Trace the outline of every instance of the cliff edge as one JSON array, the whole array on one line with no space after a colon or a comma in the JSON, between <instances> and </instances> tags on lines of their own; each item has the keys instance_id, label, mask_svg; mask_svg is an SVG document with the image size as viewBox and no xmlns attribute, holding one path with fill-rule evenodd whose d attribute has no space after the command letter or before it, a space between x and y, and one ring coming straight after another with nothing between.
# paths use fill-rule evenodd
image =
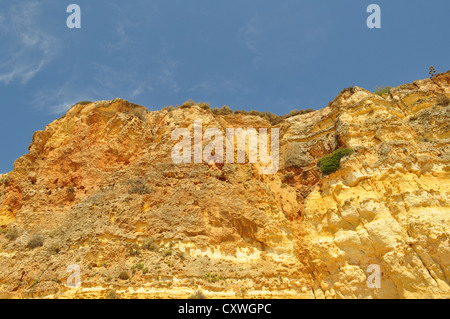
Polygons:
<instances>
[{"instance_id":1,"label":"cliff edge","mask_svg":"<svg viewBox=\"0 0 450 319\"><path fill-rule=\"evenodd\" d=\"M264 117L246 114L220 115L200 106L153 111L120 99L74 105L65 115L34 134L28 153L16 161L12 172L0 176L0 298L107 298L113 296L124 298L186 298L199 289L210 298L450 298L450 76L448 72L394 88L381 96L357 87L346 88L326 108L286 118L274 126ZM171 155L175 142L171 137L176 127L194 131L195 120L202 120L202 129L253 128L279 128L279 169L275 174L261 175L259 163L232 164L211 162L174 164ZM318 167L318 160L340 148L353 149L352 154L341 158L339 170L325 176ZM67 266L79 265L81 284L76 288L67 287L67 280L71 274ZM373 288L367 284L370 265L380 267L380 288Z\"/></svg>"}]
</instances>

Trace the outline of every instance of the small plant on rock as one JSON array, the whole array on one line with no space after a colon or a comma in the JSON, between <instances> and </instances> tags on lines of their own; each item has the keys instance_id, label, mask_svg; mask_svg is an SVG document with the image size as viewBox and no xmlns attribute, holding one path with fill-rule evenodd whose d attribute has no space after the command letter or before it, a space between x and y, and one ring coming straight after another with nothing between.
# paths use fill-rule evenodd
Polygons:
<instances>
[{"instance_id":1,"label":"small plant on rock","mask_svg":"<svg viewBox=\"0 0 450 319\"><path fill-rule=\"evenodd\" d=\"M130 185L130 187L128 191L129 194L134 194L145 195L151 193L151 190L146 186L145 181L140 179L135 179L137 180L131 180L128 182Z\"/></svg>"},{"instance_id":2,"label":"small plant on rock","mask_svg":"<svg viewBox=\"0 0 450 319\"><path fill-rule=\"evenodd\" d=\"M340 148L332 153L325 156L320 159L319 158L318 164L320 168L320 170L324 175L328 175L338 170L340 166L340 161L343 157L351 154L354 152L353 149L345 148Z\"/></svg>"},{"instance_id":3,"label":"small plant on rock","mask_svg":"<svg viewBox=\"0 0 450 319\"><path fill-rule=\"evenodd\" d=\"M10 241L14 241L15 240L20 236L19 232L17 228L14 228L10 230L6 233L5 237Z\"/></svg>"},{"instance_id":4,"label":"small plant on rock","mask_svg":"<svg viewBox=\"0 0 450 319\"><path fill-rule=\"evenodd\" d=\"M429 71L430 78L432 78L436 75L436 71L437 72L433 66L430 66Z\"/></svg>"},{"instance_id":5,"label":"small plant on rock","mask_svg":"<svg viewBox=\"0 0 450 319\"><path fill-rule=\"evenodd\" d=\"M135 243L133 243L129 248L129 255L132 256L138 256L142 253L141 252L139 245Z\"/></svg>"},{"instance_id":6,"label":"small plant on rock","mask_svg":"<svg viewBox=\"0 0 450 319\"><path fill-rule=\"evenodd\" d=\"M207 299L205 295L204 295L202 291L198 290L197 291L190 295L189 299Z\"/></svg>"},{"instance_id":7,"label":"small plant on rock","mask_svg":"<svg viewBox=\"0 0 450 319\"><path fill-rule=\"evenodd\" d=\"M27 246L27 248L34 249L38 247L39 247L43 246L44 240L44 238L40 235L35 235L28 241Z\"/></svg>"},{"instance_id":8,"label":"small plant on rock","mask_svg":"<svg viewBox=\"0 0 450 319\"><path fill-rule=\"evenodd\" d=\"M155 241L152 237L144 241L143 245L142 243L142 248L148 250L152 251L156 251L158 248L158 246Z\"/></svg>"},{"instance_id":9,"label":"small plant on rock","mask_svg":"<svg viewBox=\"0 0 450 319\"><path fill-rule=\"evenodd\" d=\"M389 94L391 89L392 89L392 87L386 86L377 86L374 92L376 94L380 96L382 96L384 94Z\"/></svg>"},{"instance_id":10,"label":"small plant on rock","mask_svg":"<svg viewBox=\"0 0 450 319\"><path fill-rule=\"evenodd\" d=\"M131 268L133 273L137 272L137 271L145 269L144 268L144 263L138 263Z\"/></svg>"}]
</instances>

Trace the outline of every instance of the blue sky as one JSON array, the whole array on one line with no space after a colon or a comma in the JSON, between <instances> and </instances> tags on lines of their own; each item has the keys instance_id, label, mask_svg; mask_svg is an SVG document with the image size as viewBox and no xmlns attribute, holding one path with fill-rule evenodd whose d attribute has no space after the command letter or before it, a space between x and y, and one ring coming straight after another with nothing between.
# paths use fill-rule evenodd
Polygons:
<instances>
[{"instance_id":1,"label":"blue sky","mask_svg":"<svg viewBox=\"0 0 450 319\"><path fill-rule=\"evenodd\" d=\"M12 170L14 160L26 153L34 131L44 129L45 125L59 117L75 102L83 100L107 100L120 97L155 110L167 105L175 105L189 99L208 102L213 106L229 105L233 109L268 111L278 114L288 113L291 109L322 108L344 88L353 84L373 91L377 85L395 86L428 76L428 69L432 64L439 73L449 70L450 40L447 22L450 5L448 0L342 1L300 0L273 1L263 0L216 1L212 0L181 0L159 1L140 0L120 1L113 0L29 1L0 0L0 139L1 143L0 174ZM382 12L382 29L368 29L366 7L372 3L380 4ZM66 8L73 2L81 7L82 29L68 29Z\"/></svg>"}]
</instances>

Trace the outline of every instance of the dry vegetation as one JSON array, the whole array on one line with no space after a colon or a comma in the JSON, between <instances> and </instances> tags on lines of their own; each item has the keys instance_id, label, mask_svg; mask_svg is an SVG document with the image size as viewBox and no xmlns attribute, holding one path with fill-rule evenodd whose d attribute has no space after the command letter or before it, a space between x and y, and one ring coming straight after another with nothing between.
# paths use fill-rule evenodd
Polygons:
<instances>
[{"instance_id":1,"label":"dry vegetation","mask_svg":"<svg viewBox=\"0 0 450 319\"><path fill-rule=\"evenodd\" d=\"M201 102L196 102L191 99L176 107L170 106L166 106L161 110L170 112L177 108L185 109L196 105L205 110L211 112L216 115L222 116L226 116L231 114L253 116L258 116L269 121L272 125L276 125L288 118L298 115L309 113L314 111L313 109L299 110L296 109L283 116L277 115L270 112L261 112L253 110L251 111L241 110L237 110L233 111L229 106L225 105L220 108L216 107L213 109L209 103Z\"/></svg>"}]
</instances>

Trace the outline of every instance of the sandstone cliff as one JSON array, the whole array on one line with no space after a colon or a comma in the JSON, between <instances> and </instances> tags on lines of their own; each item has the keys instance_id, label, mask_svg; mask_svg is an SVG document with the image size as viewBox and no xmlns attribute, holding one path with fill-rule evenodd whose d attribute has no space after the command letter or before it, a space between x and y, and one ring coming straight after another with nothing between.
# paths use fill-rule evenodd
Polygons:
<instances>
[{"instance_id":1,"label":"sandstone cliff","mask_svg":"<svg viewBox=\"0 0 450 319\"><path fill-rule=\"evenodd\" d=\"M280 168L275 175L260 175L259 164L173 164L171 132L176 128L193 129L194 120L202 120L203 129L239 127L271 128L271 124L263 117L240 114L215 115L210 110L196 106L171 110L152 111L120 99L73 106L66 115L34 134L28 153L16 161L12 172L0 176L0 298L101 298L119 295L123 298L185 298L198 289L211 298L450 298L450 76L449 72L394 88L382 97L358 87L346 88L324 109L288 118L275 126L280 129ZM323 177L317 166L317 160L339 148L353 148L353 154L342 159L340 170ZM67 267L73 264L81 266L81 288L66 287ZM374 264L381 268L381 288L369 288L366 283L368 266Z\"/></svg>"}]
</instances>

